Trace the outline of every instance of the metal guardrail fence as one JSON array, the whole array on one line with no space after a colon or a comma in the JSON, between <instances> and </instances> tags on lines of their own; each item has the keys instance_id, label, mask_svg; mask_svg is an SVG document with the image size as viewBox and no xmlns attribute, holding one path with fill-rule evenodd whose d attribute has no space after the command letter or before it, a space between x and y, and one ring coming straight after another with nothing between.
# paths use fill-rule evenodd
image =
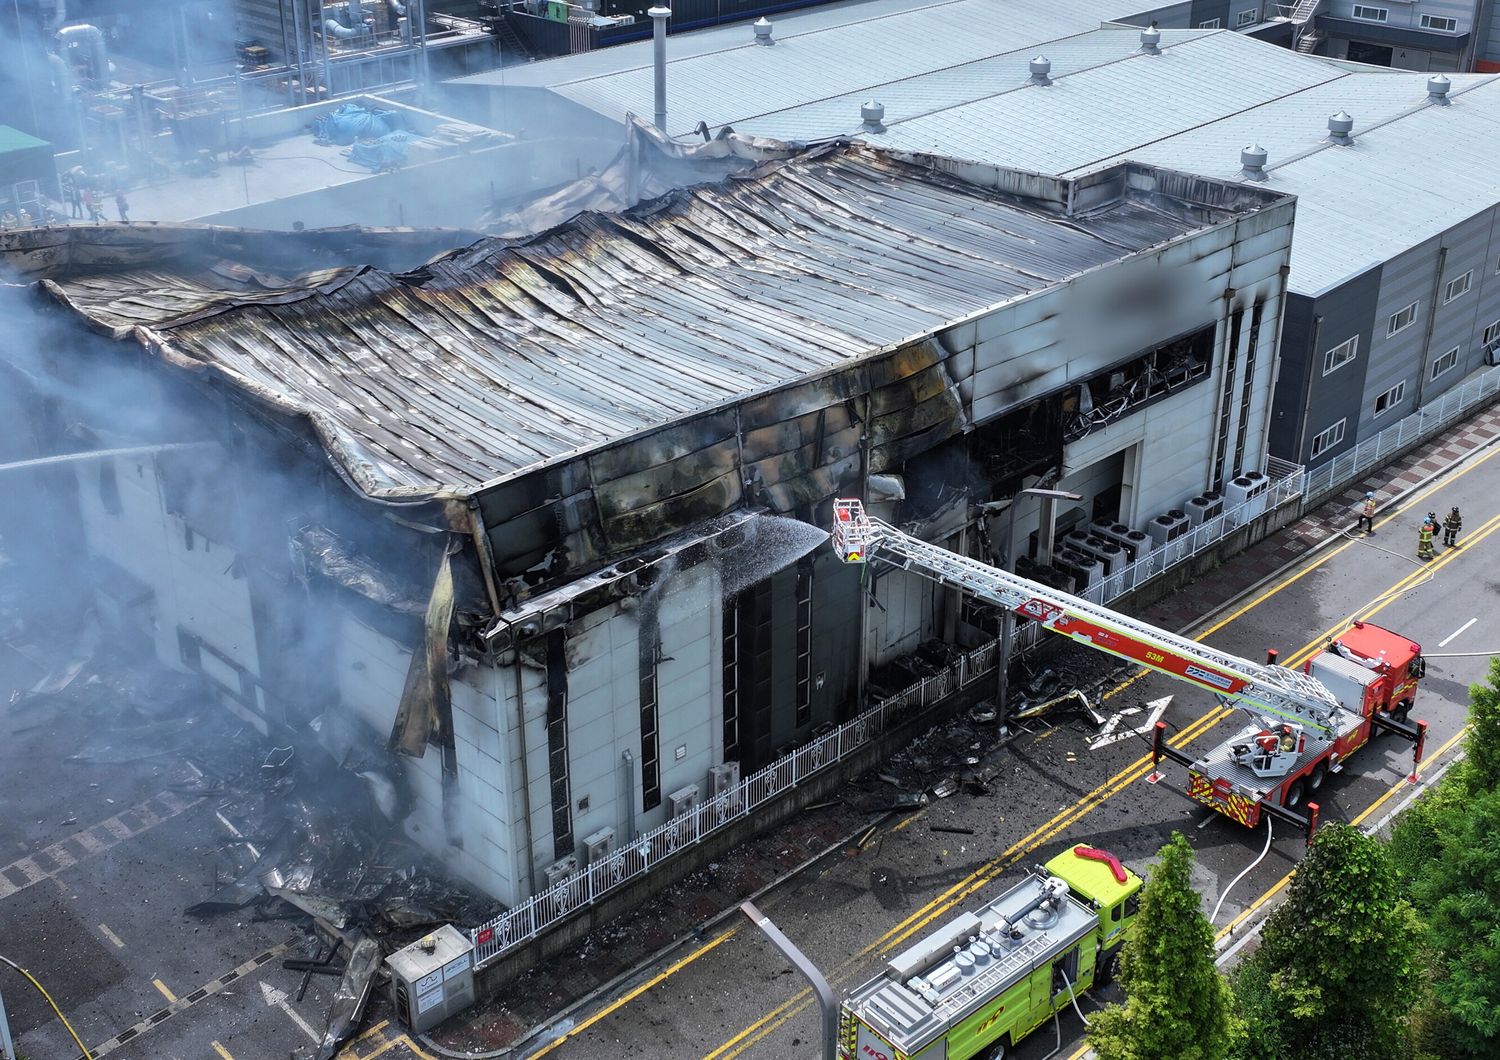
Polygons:
<instances>
[{"instance_id":1,"label":"metal guardrail fence","mask_svg":"<svg viewBox=\"0 0 1500 1060\"><path fill-rule=\"evenodd\" d=\"M999 644L992 642L961 655L955 664L887 698L855 718L742 780L736 788L719 794L628 843L611 854L472 931L476 968L481 968L647 871L716 831L751 814L756 809L870 743L896 721L933 704L994 670ZM1138 557L1136 561L1079 594L1095 603L1106 603L1208 548L1248 522L1301 496L1304 475L1300 466L1284 465L1263 494L1196 527L1189 533ZM1039 641L1042 626L1030 622L1017 631L1015 642L1023 650Z\"/></svg>"},{"instance_id":2,"label":"metal guardrail fence","mask_svg":"<svg viewBox=\"0 0 1500 1060\"><path fill-rule=\"evenodd\" d=\"M1438 402L1411 414L1372 437L1360 442L1352 449L1308 472L1305 493L1310 498L1316 498L1378 466L1392 455L1446 427L1500 390L1500 366L1489 368L1443 396Z\"/></svg>"}]
</instances>

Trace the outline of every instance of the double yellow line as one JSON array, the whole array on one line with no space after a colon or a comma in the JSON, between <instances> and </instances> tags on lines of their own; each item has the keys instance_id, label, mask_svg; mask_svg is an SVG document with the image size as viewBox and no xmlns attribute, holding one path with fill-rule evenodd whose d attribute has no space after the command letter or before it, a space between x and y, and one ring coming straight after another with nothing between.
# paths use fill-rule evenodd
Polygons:
<instances>
[{"instance_id":1,"label":"double yellow line","mask_svg":"<svg viewBox=\"0 0 1500 1060\"><path fill-rule=\"evenodd\" d=\"M1029 854L1144 775L1153 767L1150 755L1145 755L1087 794L896 925L871 944L840 963L829 978L838 981L877 950L892 950ZM1299 649L1285 664L1293 668L1301 665L1356 619L1368 619L1389 605L1403 592L1462 554L1452 549L1437 560L1415 568L1367 605L1329 628ZM732 1060L807 1007L812 993L804 989L706 1055L703 1060ZM1198 634L1201 641L1359 542L1354 538L1275 585ZM1184 748L1234 712L1233 708L1216 707L1176 733L1169 743ZM1415 496L1388 514L1378 525L1382 528L1441 485L1446 485L1484 463L1480 461ZM1500 514L1495 515L1465 541L1470 547L1500 529ZM1105 694L1106 699L1118 694L1149 672L1141 671Z\"/></svg>"}]
</instances>

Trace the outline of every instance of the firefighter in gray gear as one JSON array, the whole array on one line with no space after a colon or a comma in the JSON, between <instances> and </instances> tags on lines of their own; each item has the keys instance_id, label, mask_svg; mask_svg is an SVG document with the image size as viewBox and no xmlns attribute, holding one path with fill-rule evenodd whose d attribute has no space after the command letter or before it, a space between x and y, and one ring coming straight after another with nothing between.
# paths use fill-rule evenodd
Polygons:
<instances>
[{"instance_id":1,"label":"firefighter in gray gear","mask_svg":"<svg viewBox=\"0 0 1500 1060\"><path fill-rule=\"evenodd\" d=\"M1462 520L1459 508L1454 506L1443 520L1443 544L1448 547L1456 546L1457 537L1462 528Z\"/></svg>"}]
</instances>

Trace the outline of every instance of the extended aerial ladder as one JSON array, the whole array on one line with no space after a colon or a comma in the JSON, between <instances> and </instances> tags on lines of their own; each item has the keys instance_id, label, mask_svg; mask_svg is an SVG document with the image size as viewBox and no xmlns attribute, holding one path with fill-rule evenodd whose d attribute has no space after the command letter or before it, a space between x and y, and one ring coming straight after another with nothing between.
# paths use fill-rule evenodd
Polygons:
<instances>
[{"instance_id":1,"label":"extended aerial ladder","mask_svg":"<svg viewBox=\"0 0 1500 1060\"><path fill-rule=\"evenodd\" d=\"M1360 622L1353 650L1335 642L1323 667L1336 675L1342 698L1310 672L1241 658L1048 586L923 541L865 513L861 500L835 500L833 543L844 562L863 563L874 557L1018 614L1072 640L1206 690L1226 704L1249 711L1260 722L1198 758L1169 745L1163 723L1157 724L1153 749L1155 761L1167 756L1190 767L1189 795L1252 828L1264 811L1310 832L1316 827L1317 806L1310 803L1308 815L1297 812L1305 794L1318 788L1327 772L1336 772L1343 757L1366 742L1373 727L1394 732L1414 741L1419 762L1426 726L1405 721L1421 670L1420 648L1397 635ZM1384 635L1376 649L1367 645L1377 634Z\"/></svg>"}]
</instances>

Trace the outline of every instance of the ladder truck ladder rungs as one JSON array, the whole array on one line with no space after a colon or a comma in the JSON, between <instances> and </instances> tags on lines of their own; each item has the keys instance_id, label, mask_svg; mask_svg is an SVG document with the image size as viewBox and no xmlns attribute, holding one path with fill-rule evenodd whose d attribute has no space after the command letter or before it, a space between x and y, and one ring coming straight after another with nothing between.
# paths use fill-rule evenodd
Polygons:
<instances>
[{"instance_id":1,"label":"ladder truck ladder rungs","mask_svg":"<svg viewBox=\"0 0 1500 1060\"><path fill-rule=\"evenodd\" d=\"M843 558L854 563L875 557L1040 622L1051 630L1146 667L1195 684L1246 709L1308 726L1326 739L1334 734L1341 705L1320 682L1295 669L1255 663L1217 650L1087 601L917 539L882 521L867 516L858 500L839 500L835 507L835 538Z\"/></svg>"}]
</instances>

